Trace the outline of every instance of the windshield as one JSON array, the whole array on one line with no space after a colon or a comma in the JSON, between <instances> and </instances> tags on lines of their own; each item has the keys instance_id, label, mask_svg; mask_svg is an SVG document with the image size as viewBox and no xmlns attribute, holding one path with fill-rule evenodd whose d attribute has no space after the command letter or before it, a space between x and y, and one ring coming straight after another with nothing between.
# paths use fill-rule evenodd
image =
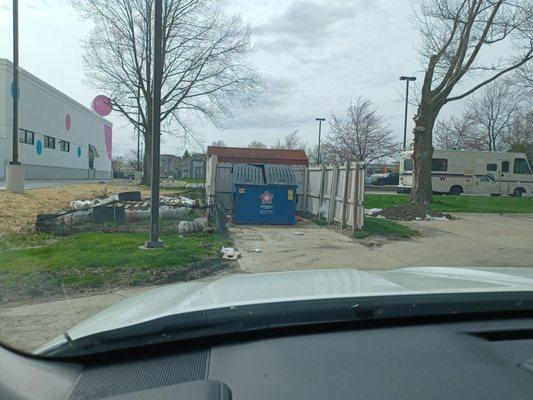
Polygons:
<instances>
[{"instance_id":1,"label":"windshield","mask_svg":"<svg viewBox=\"0 0 533 400\"><path fill-rule=\"evenodd\" d=\"M176 0L172 1L58 0L43 2L0 0L0 339L0 343L34 354L66 355L124 346L124 339L135 337L130 346L232 331L348 319L363 298L366 309L356 315L360 319L410 314L407 305L425 296L423 314L474 311L482 303L512 311L517 294L507 300L504 293L533 291L533 88L533 1L489 3L474 12L475 3L450 0L342 1ZM398 304L398 308L378 312L380 304ZM533 304L525 297L520 309Z\"/></svg>"}]
</instances>

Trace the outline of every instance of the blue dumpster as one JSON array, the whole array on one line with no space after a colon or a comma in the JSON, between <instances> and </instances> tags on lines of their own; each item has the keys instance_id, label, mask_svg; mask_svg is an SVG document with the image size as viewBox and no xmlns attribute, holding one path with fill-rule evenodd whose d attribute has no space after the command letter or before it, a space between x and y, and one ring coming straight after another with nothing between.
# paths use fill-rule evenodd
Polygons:
<instances>
[{"instance_id":1,"label":"blue dumpster","mask_svg":"<svg viewBox=\"0 0 533 400\"><path fill-rule=\"evenodd\" d=\"M273 164L260 164L256 165L246 164L233 164L234 215L235 223L246 224L294 224L297 199L296 191L297 187L293 172L290 166Z\"/></svg>"}]
</instances>

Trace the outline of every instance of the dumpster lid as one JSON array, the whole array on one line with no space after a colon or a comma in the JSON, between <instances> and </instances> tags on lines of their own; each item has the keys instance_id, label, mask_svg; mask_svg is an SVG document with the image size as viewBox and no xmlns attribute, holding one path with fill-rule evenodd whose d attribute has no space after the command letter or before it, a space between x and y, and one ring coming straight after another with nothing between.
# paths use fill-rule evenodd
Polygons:
<instances>
[{"instance_id":1,"label":"dumpster lid","mask_svg":"<svg viewBox=\"0 0 533 400\"><path fill-rule=\"evenodd\" d=\"M262 185L265 183L264 181L262 168L253 165L247 164L233 164L233 184L243 184Z\"/></svg>"},{"instance_id":2,"label":"dumpster lid","mask_svg":"<svg viewBox=\"0 0 533 400\"><path fill-rule=\"evenodd\" d=\"M277 164L265 164L264 167L265 175L267 184L292 185L296 185L296 179L293 172L292 168L290 166Z\"/></svg>"}]
</instances>

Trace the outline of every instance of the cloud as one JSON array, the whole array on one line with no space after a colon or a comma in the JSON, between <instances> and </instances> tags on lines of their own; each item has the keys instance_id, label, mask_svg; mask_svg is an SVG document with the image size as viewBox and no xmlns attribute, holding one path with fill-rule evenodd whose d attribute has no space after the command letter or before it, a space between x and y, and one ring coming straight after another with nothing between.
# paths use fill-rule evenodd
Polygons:
<instances>
[{"instance_id":1,"label":"cloud","mask_svg":"<svg viewBox=\"0 0 533 400\"><path fill-rule=\"evenodd\" d=\"M260 96L251 107L239 107L233 110L234 119L226 123L226 126L231 129L266 129L271 128L275 129L290 126L296 126L306 119L294 112L290 104L295 102L299 92L299 82L295 79L267 74L264 78L266 89L265 93Z\"/></svg>"},{"instance_id":2,"label":"cloud","mask_svg":"<svg viewBox=\"0 0 533 400\"><path fill-rule=\"evenodd\" d=\"M346 20L355 18L358 12L358 1L310 1L298 0L291 3L285 12L280 18L276 18L265 24L258 26L253 29L253 34L271 45L273 50L278 46L284 46L301 47L307 50L314 47L323 45L331 36L335 35L336 30L344 24Z\"/></svg>"}]
</instances>

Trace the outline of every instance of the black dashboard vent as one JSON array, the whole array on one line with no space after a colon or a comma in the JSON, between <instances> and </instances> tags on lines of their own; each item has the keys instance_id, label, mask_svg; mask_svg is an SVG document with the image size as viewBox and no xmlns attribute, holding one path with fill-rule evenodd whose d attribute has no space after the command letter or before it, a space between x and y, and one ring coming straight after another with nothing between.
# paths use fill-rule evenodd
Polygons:
<instances>
[{"instance_id":1,"label":"black dashboard vent","mask_svg":"<svg viewBox=\"0 0 533 400\"><path fill-rule=\"evenodd\" d=\"M96 366L84 370L69 399L74 400L103 399L107 397L149 389L187 382L207 379L210 349L192 352L151 359L146 359L118 364Z\"/></svg>"},{"instance_id":2,"label":"black dashboard vent","mask_svg":"<svg viewBox=\"0 0 533 400\"><path fill-rule=\"evenodd\" d=\"M475 336L491 342L504 341L525 340L529 340L533 339L533 329L522 329L518 330L512 330L490 331L469 333L469 335Z\"/></svg>"}]
</instances>

